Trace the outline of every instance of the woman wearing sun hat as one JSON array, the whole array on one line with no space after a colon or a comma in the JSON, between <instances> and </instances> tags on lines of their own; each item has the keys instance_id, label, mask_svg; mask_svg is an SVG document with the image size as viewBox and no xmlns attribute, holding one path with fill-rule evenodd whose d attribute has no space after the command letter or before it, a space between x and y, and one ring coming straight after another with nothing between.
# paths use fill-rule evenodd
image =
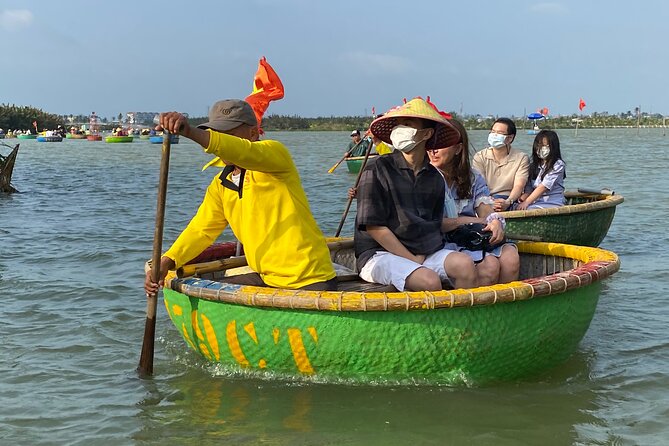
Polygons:
<instances>
[{"instance_id":1,"label":"woman wearing sun hat","mask_svg":"<svg viewBox=\"0 0 669 446\"><path fill-rule=\"evenodd\" d=\"M357 193L357 212L354 236L358 272L364 280L393 286L401 291L440 290L443 282L450 282L454 288L475 287L476 273L468 254L445 249L441 229L445 191L443 177L429 162L425 149L448 146L459 142L459 132L423 99L417 97L403 105L395 108L373 122L370 128L374 136L387 143L391 143L396 150L367 166L361 175Z\"/></svg>"}]
</instances>

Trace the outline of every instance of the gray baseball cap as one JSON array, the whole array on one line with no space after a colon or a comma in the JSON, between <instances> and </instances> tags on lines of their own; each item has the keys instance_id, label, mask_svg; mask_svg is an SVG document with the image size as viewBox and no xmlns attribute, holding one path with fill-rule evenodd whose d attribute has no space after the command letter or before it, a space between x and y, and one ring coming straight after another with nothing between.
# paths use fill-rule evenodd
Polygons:
<instances>
[{"instance_id":1,"label":"gray baseball cap","mask_svg":"<svg viewBox=\"0 0 669 446\"><path fill-rule=\"evenodd\" d=\"M257 126L257 120L254 112L251 106L246 101L235 99L227 99L216 102L209 110L209 121L205 123L198 125L198 128L210 128L218 131L225 132L235 128L242 124L246 124L252 126Z\"/></svg>"}]
</instances>

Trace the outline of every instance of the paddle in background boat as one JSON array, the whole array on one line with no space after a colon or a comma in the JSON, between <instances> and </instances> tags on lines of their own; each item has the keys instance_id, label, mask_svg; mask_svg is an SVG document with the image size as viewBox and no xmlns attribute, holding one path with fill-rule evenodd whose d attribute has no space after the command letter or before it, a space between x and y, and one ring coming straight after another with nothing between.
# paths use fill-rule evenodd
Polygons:
<instances>
[{"instance_id":1,"label":"paddle in background boat","mask_svg":"<svg viewBox=\"0 0 669 446\"><path fill-rule=\"evenodd\" d=\"M343 226L349 211L354 195L350 195L347 202L345 209L335 234L334 237L339 237ZM362 164L355 181L353 188L357 189L361 176L364 170L370 154L372 148L372 144L368 145ZM362 140L352 148L351 151L355 149L362 141ZM338 164L342 162L340 161Z\"/></svg>"},{"instance_id":2,"label":"paddle in background boat","mask_svg":"<svg viewBox=\"0 0 669 446\"><path fill-rule=\"evenodd\" d=\"M168 174L169 172L169 161L171 145L170 132L165 129L163 135L163 140L159 180L152 258L152 278L155 283L159 283L160 273L160 262L162 251L162 242ZM139 364L137 370L140 376L149 376L153 374L153 366L155 335L157 300L157 293L151 295L147 293L147 303L145 328L143 342Z\"/></svg>"},{"instance_id":3,"label":"paddle in background boat","mask_svg":"<svg viewBox=\"0 0 669 446\"><path fill-rule=\"evenodd\" d=\"M349 157L352 152L364 141L364 138L361 138L359 142L355 144L352 148L345 153L343 157L328 170L328 173L333 173L336 169L345 159ZM371 148L372 144L370 144Z\"/></svg>"}]
</instances>

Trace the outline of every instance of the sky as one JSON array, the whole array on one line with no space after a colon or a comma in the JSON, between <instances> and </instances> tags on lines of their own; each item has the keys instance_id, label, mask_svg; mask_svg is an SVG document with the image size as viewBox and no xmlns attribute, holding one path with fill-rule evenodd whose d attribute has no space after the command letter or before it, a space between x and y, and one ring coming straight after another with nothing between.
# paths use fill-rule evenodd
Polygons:
<instances>
[{"instance_id":1,"label":"sky","mask_svg":"<svg viewBox=\"0 0 669 446\"><path fill-rule=\"evenodd\" d=\"M442 109L467 114L521 116L547 106L553 115L578 113L579 98L587 104L583 112L625 112L639 106L642 111L669 115L669 89L666 85L669 64L668 35L669 1L616 2L595 0L532 1L364 0L270 0L162 2L156 1L0 0L0 103L33 106L50 113L112 116L133 111L157 112L174 110L205 117L209 105L220 99L247 97L260 58L265 56L285 85L285 98L271 104L267 113L308 117L362 115L380 113L416 96L429 97Z\"/></svg>"}]
</instances>

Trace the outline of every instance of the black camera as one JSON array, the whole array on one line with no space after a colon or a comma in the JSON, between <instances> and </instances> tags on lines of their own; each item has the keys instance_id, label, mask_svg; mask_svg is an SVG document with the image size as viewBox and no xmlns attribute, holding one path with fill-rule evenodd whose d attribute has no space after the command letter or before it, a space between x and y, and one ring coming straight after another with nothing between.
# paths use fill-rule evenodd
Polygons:
<instances>
[{"instance_id":1,"label":"black camera","mask_svg":"<svg viewBox=\"0 0 669 446\"><path fill-rule=\"evenodd\" d=\"M450 242L470 251L489 251L494 247L490 245L490 240L492 236L492 232L482 230L486 225L479 223L468 223L459 226L454 230L446 234L446 241Z\"/></svg>"}]
</instances>

